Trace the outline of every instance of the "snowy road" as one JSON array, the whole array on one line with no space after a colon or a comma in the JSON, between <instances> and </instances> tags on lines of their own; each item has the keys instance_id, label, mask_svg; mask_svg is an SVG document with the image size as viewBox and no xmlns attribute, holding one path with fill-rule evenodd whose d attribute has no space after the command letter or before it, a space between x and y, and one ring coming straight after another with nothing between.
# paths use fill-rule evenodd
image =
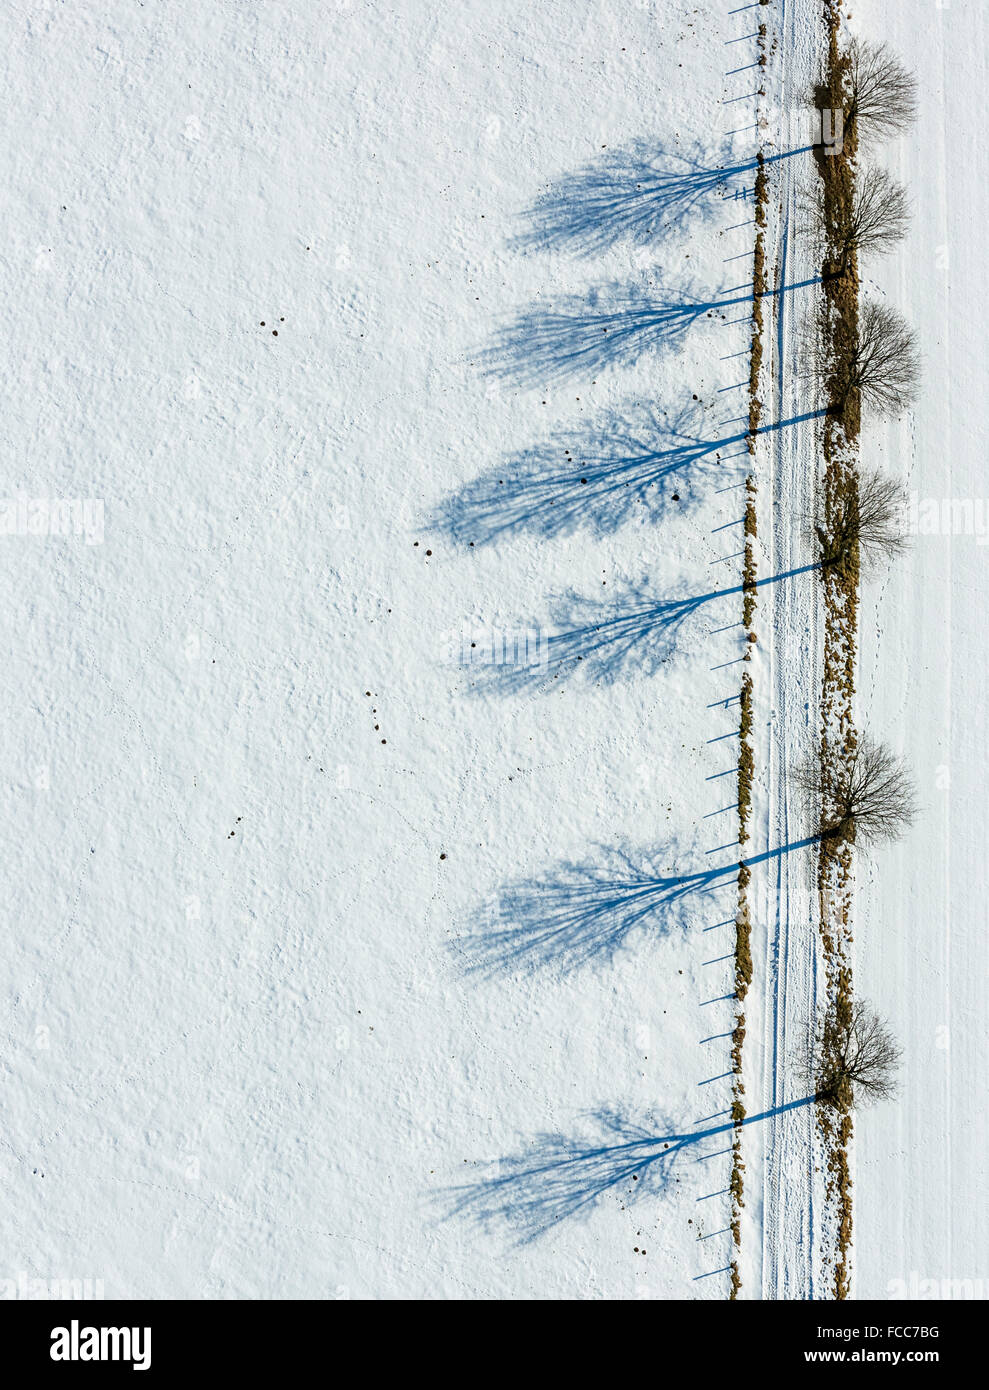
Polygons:
<instances>
[{"instance_id":1,"label":"snowy road","mask_svg":"<svg viewBox=\"0 0 989 1390\"><path fill-rule=\"evenodd\" d=\"M818 967L813 859L808 848L792 848L807 835L790 774L792 763L814 742L820 677L817 632L818 593L814 573L797 573L810 562L802 518L813 513L817 455L812 421L763 432L757 456L760 534L764 537L759 578L792 575L763 587L756 622L763 648L760 677L762 746L756 752L764 781L762 832L770 860L753 878L755 980L748 1011L751 1052L747 1070L751 1106L757 1098L775 1111L803 1095L792 1063L806 1045L814 1014ZM796 421L808 413L805 384L797 375L798 327L814 292L804 284L816 275L812 248L797 234L799 189L815 176L810 154L800 152L807 143L806 98L819 64L819 8L808 0L790 0L784 13L780 47L767 100L770 117L765 146L771 174L766 259L772 294L764 330L766 418L775 422ZM751 1296L770 1300L814 1297L814 1114L810 1106L776 1113L745 1140L748 1169L761 1176L754 1193L749 1264Z\"/></svg>"}]
</instances>

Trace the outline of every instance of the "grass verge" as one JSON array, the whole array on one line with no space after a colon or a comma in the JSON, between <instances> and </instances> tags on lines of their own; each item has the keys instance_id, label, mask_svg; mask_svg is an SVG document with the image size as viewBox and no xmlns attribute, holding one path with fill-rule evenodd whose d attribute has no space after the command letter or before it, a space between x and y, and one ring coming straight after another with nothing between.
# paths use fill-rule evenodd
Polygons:
<instances>
[{"instance_id":1,"label":"grass verge","mask_svg":"<svg viewBox=\"0 0 989 1390\"><path fill-rule=\"evenodd\" d=\"M738 1257L741 1245L741 1212L744 1205L744 1164L741 1152L741 1126L746 1116L742 1075L742 1052L746 1029L743 1003L752 979L751 926L747 889L751 876L749 869L741 863L738 872L735 949L735 983L736 1015L732 1038L732 1118L735 1128L732 1149L730 1225L734 1250L730 1262L730 1299L736 1299L742 1287ZM762 302L766 291L765 264L765 237L768 182L760 149L754 190L756 237L754 254L747 446L750 457L754 456L762 409L760 393L764 322ZM740 746L738 766L738 836L740 851L748 840L754 772L752 737L754 685L750 670L742 675L740 698ZM756 481L751 471L746 478L742 599L743 625L747 635L745 659L749 661L756 639L753 623L755 617L757 568L755 545L757 536ZM766 24L759 29L760 63L766 63Z\"/></svg>"},{"instance_id":2,"label":"grass verge","mask_svg":"<svg viewBox=\"0 0 989 1390\"><path fill-rule=\"evenodd\" d=\"M823 253L820 331L832 367L826 389L830 407L823 423L821 497L825 524L857 493L860 398L849 385L859 326L859 272L854 254L840 275L838 248L845 244L855 191L857 142L852 132L838 152L817 148L816 165L822 188L826 242ZM822 679L820 756L824 788L834 785L836 775L853 752L857 739L853 713L858 620L859 556L854 548L839 565L823 566L824 660ZM821 843L818 860L819 925L825 968L827 1007L839 1020L850 1009L852 1000L851 935L852 844L825 839ZM850 1108L818 1105L818 1124L824 1143L826 1193L837 1215L831 1286L835 1300L849 1297L852 1209L849 1146L853 1134ZM848 60L840 45L840 10L834 0L824 0L828 64L817 98L818 109L843 109Z\"/></svg>"}]
</instances>

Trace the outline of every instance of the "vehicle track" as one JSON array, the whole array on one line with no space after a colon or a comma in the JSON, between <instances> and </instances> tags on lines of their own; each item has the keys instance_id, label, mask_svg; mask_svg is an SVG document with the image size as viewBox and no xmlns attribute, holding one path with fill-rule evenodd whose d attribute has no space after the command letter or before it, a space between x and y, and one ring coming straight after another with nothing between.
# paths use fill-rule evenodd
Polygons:
<instances>
[{"instance_id":1,"label":"vehicle track","mask_svg":"<svg viewBox=\"0 0 989 1390\"><path fill-rule=\"evenodd\" d=\"M806 1084L798 1069L813 1033L818 966L814 856L806 849L778 855L760 896L765 906L765 1042L762 1084L774 1110L805 1094ZM767 848L786 846L804 838L808 828L790 775L795 761L816 748L819 665L817 621L818 587L813 572L774 586L767 610L769 687L772 715L769 728ZM763 1172L762 1299L806 1299L815 1297L814 1154L814 1109L802 1107L771 1116L765 1143ZM806 518L813 515L817 478L815 432L811 423L774 431L766 453L772 511L766 544L770 575L792 571L807 563ZM789 0L783 15L776 141L780 153L793 149L798 114L814 79L819 18L817 0ZM809 155L776 161L770 228L776 290L811 279L815 272L811 248L796 237L799 184L816 176ZM806 385L798 375L798 324L811 304L812 290L796 289L772 296L776 332L772 334L773 419L795 419L807 412Z\"/></svg>"}]
</instances>

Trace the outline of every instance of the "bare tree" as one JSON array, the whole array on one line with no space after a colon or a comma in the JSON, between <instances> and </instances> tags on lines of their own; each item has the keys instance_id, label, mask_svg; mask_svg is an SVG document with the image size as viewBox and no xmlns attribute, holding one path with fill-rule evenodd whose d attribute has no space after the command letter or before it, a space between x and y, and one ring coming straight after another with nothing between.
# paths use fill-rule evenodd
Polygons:
<instances>
[{"instance_id":1,"label":"bare tree","mask_svg":"<svg viewBox=\"0 0 989 1390\"><path fill-rule=\"evenodd\" d=\"M863 173L857 182L850 210L841 227L828 228L825 217L823 185L819 179L802 197L802 230L822 241L830 235L834 242L829 249L829 264L826 273L833 277L845 275L852 265L853 254L863 258L887 253L905 235L909 219L909 204L905 189L881 169L871 168Z\"/></svg>"},{"instance_id":2,"label":"bare tree","mask_svg":"<svg viewBox=\"0 0 989 1390\"><path fill-rule=\"evenodd\" d=\"M914 331L894 308L868 299L863 305L859 319L858 339L851 353L846 391L857 390L865 402L882 414L899 414L911 403L919 384L920 364Z\"/></svg>"},{"instance_id":3,"label":"bare tree","mask_svg":"<svg viewBox=\"0 0 989 1390\"><path fill-rule=\"evenodd\" d=\"M909 218L909 203L905 188L890 177L884 169L870 167L862 173L857 181L851 213L844 231L844 242L840 250L846 262L853 247L860 256L886 253L906 235Z\"/></svg>"},{"instance_id":4,"label":"bare tree","mask_svg":"<svg viewBox=\"0 0 989 1390\"><path fill-rule=\"evenodd\" d=\"M906 490L900 482L876 470L860 473L854 485L847 486L813 525L814 536L819 544L822 564L828 566L842 564L857 548L860 564L866 569L891 561L907 549L905 519L908 502Z\"/></svg>"},{"instance_id":5,"label":"bare tree","mask_svg":"<svg viewBox=\"0 0 989 1390\"><path fill-rule=\"evenodd\" d=\"M853 257L883 256L906 236L910 212L906 190L883 170L870 169L858 178L850 212L836 239L835 258L839 276L847 274Z\"/></svg>"},{"instance_id":6,"label":"bare tree","mask_svg":"<svg viewBox=\"0 0 989 1390\"><path fill-rule=\"evenodd\" d=\"M887 1022L877 1015L865 1001L858 1000L853 1002L840 1001L825 1017L819 1033L811 1066L811 1082L817 1099L845 1109L890 1098L896 1091L896 1072L902 1056L902 1051Z\"/></svg>"},{"instance_id":7,"label":"bare tree","mask_svg":"<svg viewBox=\"0 0 989 1390\"><path fill-rule=\"evenodd\" d=\"M818 817L821 837L828 840L868 843L897 838L916 816L917 805L913 779L901 759L883 744L874 740L867 734L862 734L852 750L838 759L836 767L823 767L820 758L815 755L798 764L794 772L795 784L811 799Z\"/></svg>"},{"instance_id":8,"label":"bare tree","mask_svg":"<svg viewBox=\"0 0 989 1390\"><path fill-rule=\"evenodd\" d=\"M832 357L830 335L821 332L817 318L810 312L804 319L800 329L799 371L831 396L831 410L840 414L853 392L858 392L861 400L882 415L897 415L908 407L916 393L920 378L920 359L913 330L895 309L872 300L866 300L861 307L856 340L840 357Z\"/></svg>"},{"instance_id":9,"label":"bare tree","mask_svg":"<svg viewBox=\"0 0 989 1390\"><path fill-rule=\"evenodd\" d=\"M853 38L848 51L848 69L845 87L845 129L862 139L884 140L899 134L915 121L917 113L917 85L915 77L885 43L873 43Z\"/></svg>"}]
</instances>

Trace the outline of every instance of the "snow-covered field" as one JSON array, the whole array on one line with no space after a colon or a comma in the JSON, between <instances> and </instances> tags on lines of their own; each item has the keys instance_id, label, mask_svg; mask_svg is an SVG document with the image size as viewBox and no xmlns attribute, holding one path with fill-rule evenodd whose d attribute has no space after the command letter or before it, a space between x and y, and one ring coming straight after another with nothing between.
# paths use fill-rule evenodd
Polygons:
<instances>
[{"instance_id":1,"label":"snow-covered field","mask_svg":"<svg viewBox=\"0 0 989 1390\"><path fill-rule=\"evenodd\" d=\"M9 655L4 667L8 932L4 976L4 1259L11 1273L102 1278L107 1295L725 1297L727 1156L723 1134L694 1144L665 1190L630 1207L631 1175L593 1209L522 1249L517 1211L482 1227L448 1195L547 1132L595 1138L602 1123L689 1132L727 1104L731 889L694 898L624 938L615 923L643 863L686 874L732 861L735 758L739 596L715 597L739 582L741 445L675 454L674 425L701 443L744 432L747 305L710 312L676 355L647 333L646 299L746 289L751 271L751 203L705 198L691 228L620 238L624 205L599 207L580 170L625 171L638 153L718 164L725 134L753 123L753 25L714 6L480 3L455 8L418 1L399 6L13 7L3 26L17 124L4 152L8 495L105 500L105 539L5 536ZM568 863L618 886L591 958L571 971L566 950L473 973L486 907L514 884L563 881ZM462 628L580 627L585 604L638 616L630 655L598 654L488 689L489 668L459 662ZM523 485L488 506L466 491L480 477L522 478L531 451L603 457L599 504L558 536L518 517ZM614 466L642 447L679 465L642 499L607 490ZM573 317L537 356L509 327L531 305ZM617 305L636 330L605 352L592 316ZM673 657L664 600L713 595L684 621ZM563 198L559 227L525 213L553 185ZM569 356L581 335L594 337L589 368Z\"/></svg>"},{"instance_id":2,"label":"snow-covered field","mask_svg":"<svg viewBox=\"0 0 989 1390\"><path fill-rule=\"evenodd\" d=\"M5 945L0 966L1 1276L99 1280L107 1297L724 1299L728 1294L731 1050L744 489L760 19L773 27L762 139L783 149L785 120L820 58L817 3L738 7L673 0L489 0L82 7L38 0L9 6L0 22L11 112L3 153L3 277L7 315L4 745ZM987 552L970 538L925 538L863 607L861 704L916 764L926 808L909 840L860 873L856 984L890 1014L908 1047L901 1099L858 1122L854 1293L884 1297L893 1278L988 1277L982 1136L986 1070L981 596ZM889 37L922 76L923 118L914 136L885 152L916 201L912 240L875 278L921 330L926 389L913 415L866 438L925 495L979 497L984 170L967 93L981 91L987 52L981 12L863 0L852 28ZM745 1057L750 1113L794 1099L786 1064L814 993L811 869L789 855L769 857L758 875L757 967ZM743 1297L814 1295L811 1110L748 1127ZM789 842L786 752L815 731L813 586L803 610L770 591L759 598L758 853ZM782 573L801 559L787 515L810 436L782 429L765 455L760 573ZM773 419L802 410L789 374L796 337L772 315ZM83 535L23 534L33 499L75 499ZM798 184L788 165L773 176L773 253L785 242ZM791 243L783 285L810 273Z\"/></svg>"},{"instance_id":3,"label":"snow-covered field","mask_svg":"<svg viewBox=\"0 0 989 1390\"><path fill-rule=\"evenodd\" d=\"M989 164L977 116L989 69L989 16L980 4L907 5L867 0L855 8L856 29L886 36L919 76L920 115L915 131L885 152L885 163L909 187L914 207L911 231L901 250L872 270L872 284L907 316L918 330L924 361L923 390L914 411L892 427L873 430L864 443L887 468L905 479L915 502L917 529L932 527L935 510L947 518L947 533L917 535L910 556L864 595L860 704L914 764L924 810L907 838L876 860L864 879L857 904L857 982L890 1016L906 1047L899 1100L860 1119L856 1152L856 1297L989 1297L989 1178L986 1164L989 956L986 880L989 846L985 778L989 747L986 692L989 658L984 617L989 584L984 317L989 306L989 276L982 232L989 214Z\"/></svg>"}]
</instances>

